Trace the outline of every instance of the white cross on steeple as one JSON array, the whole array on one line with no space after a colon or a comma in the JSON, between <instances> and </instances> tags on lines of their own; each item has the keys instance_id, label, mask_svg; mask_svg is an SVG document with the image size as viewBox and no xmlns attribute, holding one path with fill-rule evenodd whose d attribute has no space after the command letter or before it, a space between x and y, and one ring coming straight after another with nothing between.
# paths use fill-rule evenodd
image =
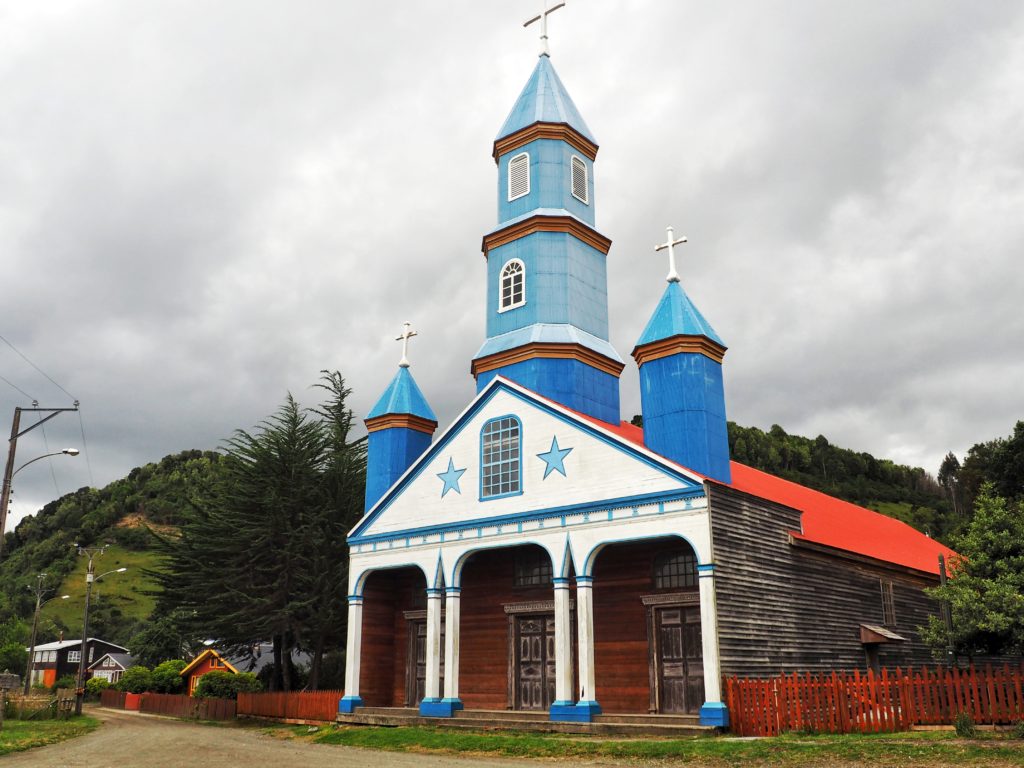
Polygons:
<instances>
[{"instance_id":1,"label":"white cross on steeple","mask_svg":"<svg viewBox=\"0 0 1024 768\"><path fill-rule=\"evenodd\" d=\"M674 251L674 246L688 242L685 236L677 239L673 239L674 233L672 226L666 227L667 235L667 242L656 246L654 251L658 252L667 248L669 252L669 272L666 278L667 282L680 282L680 278L676 269L676 265Z\"/></svg>"},{"instance_id":2,"label":"white cross on steeple","mask_svg":"<svg viewBox=\"0 0 1024 768\"><path fill-rule=\"evenodd\" d=\"M542 13L532 18L524 23L524 28L537 21L541 21L541 34L540 39L541 47L540 56L550 55L548 47L547 20L547 16L560 8L565 6L566 2L561 2L548 9L547 6L547 0L543 0L542 5Z\"/></svg>"},{"instance_id":3,"label":"white cross on steeple","mask_svg":"<svg viewBox=\"0 0 1024 768\"><path fill-rule=\"evenodd\" d=\"M402 357L400 361L399 366L407 369L410 365L407 355L409 339L419 334L411 329L411 325L408 321L403 324L403 331L396 339L396 341L402 341Z\"/></svg>"}]
</instances>

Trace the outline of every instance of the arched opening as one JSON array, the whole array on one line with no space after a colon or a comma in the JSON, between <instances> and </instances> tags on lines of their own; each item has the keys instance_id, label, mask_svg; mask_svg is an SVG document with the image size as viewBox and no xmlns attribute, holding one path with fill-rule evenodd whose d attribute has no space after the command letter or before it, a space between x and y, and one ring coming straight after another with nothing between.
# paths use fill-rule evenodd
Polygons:
<instances>
[{"instance_id":1,"label":"arched opening","mask_svg":"<svg viewBox=\"0 0 1024 768\"><path fill-rule=\"evenodd\" d=\"M554 610L553 597L553 565L547 550L534 543L507 548L480 550L469 555L461 570L460 674L459 688L466 709L547 710L554 700L555 684Z\"/></svg>"},{"instance_id":2,"label":"arched opening","mask_svg":"<svg viewBox=\"0 0 1024 768\"><path fill-rule=\"evenodd\" d=\"M697 557L689 543L677 536L608 545L598 553L593 566L595 674L598 698L605 713L626 713L697 714L704 700L699 593L697 583Z\"/></svg>"},{"instance_id":3,"label":"arched opening","mask_svg":"<svg viewBox=\"0 0 1024 768\"><path fill-rule=\"evenodd\" d=\"M387 707L415 707L423 697L425 674L425 659L426 579L420 567L408 566L372 572L367 578L363 591L362 639L359 689L366 706Z\"/></svg>"}]
</instances>

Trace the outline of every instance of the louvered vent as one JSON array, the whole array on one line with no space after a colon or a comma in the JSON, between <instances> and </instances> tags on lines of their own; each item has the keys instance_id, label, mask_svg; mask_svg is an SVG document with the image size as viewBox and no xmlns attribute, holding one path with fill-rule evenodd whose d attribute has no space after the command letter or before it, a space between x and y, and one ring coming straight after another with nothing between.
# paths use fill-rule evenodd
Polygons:
<instances>
[{"instance_id":1,"label":"louvered vent","mask_svg":"<svg viewBox=\"0 0 1024 768\"><path fill-rule=\"evenodd\" d=\"M580 158L573 156L571 162L571 173L572 195L584 203L589 205L588 194L587 166Z\"/></svg>"},{"instance_id":2,"label":"louvered vent","mask_svg":"<svg viewBox=\"0 0 1024 768\"><path fill-rule=\"evenodd\" d=\"M523 153L514 157L509 161L508 170L508 198L510 201L526 195L530 192L529 163L529 157L528 153Z\"/></svg>"}]
</instances>

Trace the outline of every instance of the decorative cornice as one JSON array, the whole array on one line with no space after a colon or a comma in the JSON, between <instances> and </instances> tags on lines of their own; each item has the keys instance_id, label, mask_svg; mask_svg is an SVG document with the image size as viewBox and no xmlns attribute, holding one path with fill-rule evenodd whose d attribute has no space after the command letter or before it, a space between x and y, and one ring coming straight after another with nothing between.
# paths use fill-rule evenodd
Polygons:
<instances>
[{"instance_id":1,"label":"decorative cornice","mask_svg":"<svg viewBox=\"0 0 1024 768\"><path fill-rule=\"evenodd\" d=\"M368 432L373 432L386 429L397 428L406 428L432 435L438 426L438 422L409 414L386 414L381 416L363 420Z\"/></svg>"},{"instance_id":2,"label":"decorative cornice","mask_svg":"<svg viewBox=\"0 0 1024 768\"><path fill-rule=\"evenodd\" d=\"M640 596L644 606L678 606L699 604L699 592L695 590L690 592L653 594Z\"/></svg>"},{"instance_id":3,"label":"decorative cornice","mask_svg":"<svg viewBox=\"0 0 1024 768\"><path fill-rule=\"evenodd\" d=\"M681 353L692 353L701 354L721 365L727 348L704 336L679 335L653 342L634 348L632 355L639 366L647 362Z\"/></svg>"},{"instance_id":4,"label":"decorative cornice","mask_svg":"<svg viewBox=\"0 0 1024 768\"><path fill-rule=\"evenodd\" d=\"M516 603L509 603L503 604L504 612L508 615L537 614L554 613L554 600L539 600ZM569 604L570 610L575 610L575 599L570 599Z\"/></svg>"},{"instance_id":5,"label":"decorative cornice","mask_svg":"<svg viewBox=\"0 0 1024 768\"><path fill-rule=\"evenodd\" d=\"M563 140L586 156L592 161L596 159L598 146L569 125L565 123L556 123L536 122L494 142L492 156L497 164L500 156L539 139Z\"/></svg>"},{"instance_id":6,"label":"decorative cornice","mask_svg":"<svg viewBox=\"0 0 1024 768\"><path fill-rule=\"evenodd\" d=\"M613 241L575 218L568 216L549 216L538 214L485 236L482 243L482 250L486 258L491 250L536 232L559 232L571 234L584 243L607 255Z\"/></svg>"},{"instance_id":7,"label":"decorative cornice","mask_svg":"<svg viewBox=\"0 0 1024 768\"><path fill-rule=\"evenodd\" d=\"M552 343L535 342L473 360L471 364L471 372L475 379L482 373L536 358L561 359L574 359L618 378L624 368L624 364L600 354L583 345L574 343Z\"/></svg>"}]
</instances>

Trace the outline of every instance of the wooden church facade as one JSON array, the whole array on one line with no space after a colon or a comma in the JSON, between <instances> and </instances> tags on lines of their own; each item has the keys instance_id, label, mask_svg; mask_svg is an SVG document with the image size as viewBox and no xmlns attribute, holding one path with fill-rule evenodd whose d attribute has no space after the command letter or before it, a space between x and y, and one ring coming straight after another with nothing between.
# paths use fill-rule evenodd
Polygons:
<instances>
[{"instance_id":1,"label":"wooden church facade","mask_svg":"<svg viewBox=\"0 0 1024 768\"><path fill-rule=\"evenodd\" d=\"M682 289L674 261L675 236L668 230L669 283L632 354L639 367L644 428L620 422L618 378L625 365L608 340L606 260L612 243L595 229L593 168L598 146L544 53L493 145L498 171L498 227L482 239L487 266L487 336L471 365L478 393L451 425L435 437L437 420L410 372L405 346L398 372L365 421L369 432L366 514L349 535L350 573L346 684L341 713L371 706L417 707L424 717L451 717L458 709L547 710L552 720L588 722L602 713L689 713L708 726L729 722L721 692L722 676L926 662L928 656L915 631L935 609L920 588L937 582L937 556L950 551L900 522L729 461L722 367L726 346Z\"/></svg>"}]
</instances>

